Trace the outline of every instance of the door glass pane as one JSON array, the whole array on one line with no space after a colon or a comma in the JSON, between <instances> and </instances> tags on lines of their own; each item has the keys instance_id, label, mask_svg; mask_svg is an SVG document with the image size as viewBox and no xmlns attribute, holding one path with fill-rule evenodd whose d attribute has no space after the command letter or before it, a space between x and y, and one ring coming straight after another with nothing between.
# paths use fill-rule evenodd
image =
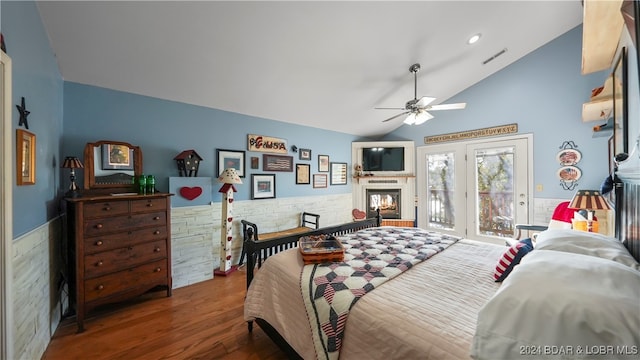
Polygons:
<instances>
[{"instance_id":1,"label":"door glass pane","mask_svg":"<svg viewBox=\"0 0 640 360\"><path fill-rule=\"evenodd\" d=\"M455 210L453 205L455 192L455 173L454 152L434 154L428 154L426 159L428 172L427 177L427 221L429 227L453 230L455 223Z\"/></svg>"},{"instance_id":2,"label":"door glass pane","mask_svg":"<svg viewBox=\"0 0 640 360\"><path fill-rule=\"evenodd\" d=\"M477 220L476 225L476 231L477 235L504 237L513 237L514 191L514 147L509 147L479 150L475 150Z\"/></svg>"}]
</instances>

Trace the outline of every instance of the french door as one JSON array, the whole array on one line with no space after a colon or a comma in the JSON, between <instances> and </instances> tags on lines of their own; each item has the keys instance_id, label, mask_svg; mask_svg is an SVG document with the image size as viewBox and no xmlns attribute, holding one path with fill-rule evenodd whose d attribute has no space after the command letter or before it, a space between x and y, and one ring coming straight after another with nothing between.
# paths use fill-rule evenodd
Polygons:
<instances>
[{"instance_id":1,"label":"french door","mask_svg":"<svg viewBox=\"0 0 640 360\"><path fill-rule=\"evenodd\" d=\"M418 223L419 227L457 235L472 239L496 243L504 243L504 237L512 237L515 223L528 223L532 205L530 197L531 179L531 135L520 135L491 140L485 140L424 146L417 149Z\"/></svg>"}]
</instances>

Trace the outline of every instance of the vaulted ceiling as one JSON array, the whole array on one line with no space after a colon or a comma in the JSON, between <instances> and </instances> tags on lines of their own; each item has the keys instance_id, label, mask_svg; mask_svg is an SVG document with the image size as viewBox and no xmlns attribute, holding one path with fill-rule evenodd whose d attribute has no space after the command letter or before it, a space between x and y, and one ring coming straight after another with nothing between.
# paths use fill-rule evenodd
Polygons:
<instances>
[{"instance_id":1,"label":"vaulted ceiling","mask_svg":"<svg viewBox=\"0 0 640 360\"><path fill-rule=\"evenodd\" d=\"M580 0L564 1L352 1L103 1L40 1L38 7L64 80L229 111L259 117L369 137L385 134L404 124L401 117L389 122L381 121L397 113L392 110L375 110L374 107L402 107L414 96L413 76L409 71L410 64L421 63L417 95L437 97L433 104L441 103L582 23L582 5ZM476 32L483 35L477 43L468 46L467 39ZM482 63L505 49L505 53L486 63ZM473 106L473 99L465 99L468 107Z\"/></svg>"}]
</instances>

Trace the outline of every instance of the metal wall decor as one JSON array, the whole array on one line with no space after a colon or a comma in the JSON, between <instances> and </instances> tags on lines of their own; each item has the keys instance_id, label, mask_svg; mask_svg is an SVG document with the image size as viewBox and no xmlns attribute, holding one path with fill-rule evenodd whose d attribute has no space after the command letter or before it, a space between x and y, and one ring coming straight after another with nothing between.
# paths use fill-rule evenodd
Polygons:
<instances>
[{"instance_id":1,"label":"metal wall decor","mask_svg":"<svg viewBox=\"0 0 640 360\"><path fill-rule=\"evenodd\" d=\"M562 145L558 148L561 150L556 154L556 159L561 166L557 171L557 175L560 181L560 184L564 190L573 190L577 187L578 183L577 181L581 178L582 174L581 170L576 165L581 159L581 153L577 150L578 146L572 141L564 141Z\"/></svg>"}]
</instances>

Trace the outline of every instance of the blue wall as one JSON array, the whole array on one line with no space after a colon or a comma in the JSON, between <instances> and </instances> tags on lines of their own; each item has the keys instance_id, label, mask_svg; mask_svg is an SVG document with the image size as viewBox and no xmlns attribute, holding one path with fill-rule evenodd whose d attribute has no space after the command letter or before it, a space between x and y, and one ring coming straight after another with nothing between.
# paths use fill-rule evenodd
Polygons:
<instances>
[{"instance_id":1,"label":"blue wall","mask_svg":"<svg viewBox=\"0 0 640 360\"><path fill-rule=\"evenodd\" d=\"M556 173L560 166L557 162L556 155L564 141L573 140L582 154L582 159L577 166L583 171L577 188L588 189L599 189L602 182L608 174L608 137L593 138L592 127L601 122L582 122L582 103L589 101L592 89L602 85L610 70L585 75L581 75L582 26L578 26L495 74L451 98L445 102L467 102L467 108L463 110L434 112L435 118L420 126L403 126L386 136L384 140L413 140L417 146L424 146L424 136L434 135L513 123L518 123L518 133L532 133L534 144L533 184L543 184L543 192L534 192L534 197L545 198L570 198L575 191L564 190L560 185ZM630 122L636 122L630 128L632 134L638 134L638 76L635 48L629 50L629 106Z\"/></svg>"},{"instance_id":2,"label":"blue wall","mask_svg":"<svg viewBox=\"0 0 640 360\"><path fill-rule=\"evenodd\" d=\"M312 161L298 160L298 154L289 151L289 155L294 157L294 171L296 163L310 164L312 174L318 171L317 154L329 155L331 162L351 162L351 142L359 139L351 135L238 114L224 111L73 83L64 82L65 129L62 148L64 156L82 156L85 143L103 140L123 141L140 146L143 154L144 173L156 175L158 190L168 192L168 178L179 176L174 157L184 150L193 149L204 159L199 168L198 177L217 177L217 162L216 149L245 150L246 172L242 184L235 187L239 191L233 196L237 201L250 199L251 187L250 174L265 173L262 169L262 152L247 152L247 134L255 134L286 139L289 147L293 145L312 150ZM312 185L295 185L295 172L276 172L276 194L278 198L286 197L351 193L351 186L330 186L326 188L312 188ZM250 169L250 157L260 157L260 169ZM222 201L218 191L221 186L213 185L213 201Z\"/></svg>"},{"instance_id":3,"label":"blue wall","mask_svg":"<svg viewBox=\"0 0 640 360\"><path fill-rule=\"evenodd\" d=\"M21 97L25 98L27 110L31 112L27 118L30 132L36 134L36 185L17 186L15 177L13 181L13 229L15 238L45 223L59 214L61 203L59 195L60 183L60 146L62 130L63 108L63 83L55 57L50 47L48 38L34 2L13 2L1 1L0 6L0 26L5 39L8 55L12 58L13 74L12 94L14 105L20 104ZM26 129L18 126L19 114L16 107L12 105L12 129ZM15 139L12 153L13 169L16 169Z\"/></svg>"},{"instance_id":4,"label":"blue wall","mask_svg":"<svg viewBox=\"0 0 640 360\"><path fill-rule=\"evenodd\" d=\"M183 150L192 148L205 158L198 175L214 177L216 165L216 148L246 150L247 133L258 134L287 139L288 144L312 150L312 161L300 161L294 153L294 162L310 163L312 173L317 173L317 154L329 155L332 161L350 163L351 142L362 139L346 134L312 128L84 85L62 81L35 3L28 1L13 2L1 1L0 6L1 26L13 64L13 103L18 104L21 96L26 97L31 131L37 135L36 185L13 187L14 209L14 238L42 225L61 212L61 195L68 186L68 172L60 170L60 159L68 155L82 156L85 143L105 139L126 141L141 146L144 154L144 172L158 176L158 189L168 191L168 177L178 175L173 157ZM602 85L609 71L584 76L580 74L581 54L581 27L577 27L522 59L452 98L447 102L468 102L467 110L438 112L436 118L418 128L404 126L387 136L385 140L414 140L417 146L423 145L423 136L518 122L520 133L534 133L534 183L543 185L544 191L536 193L535 197L568 198L573 194L560 188L556 174L558 167L555 156L562 141L572 140L578 144L583 156L579 166L583 171L580 188L598 188L608 171L607 138L592 138L591 127L597 123L582 123L581 118L582 103L588 101L591 89ZM352 186L331 186L325 189L313 189L311 185L295 185L295 173L277 173L277 197L285 197L349 193ZM630 141L634 141L640 131L639 118L638 72L635 48L631 48L629 54ZM250 174L263 172L251 169L247 164L247 174L235 197L242 200L250 198ZM18 128L18 113L14 106L12 127ZM253 155L261 157L262 153L246 152L247 163ZM214 185L212 199L221 201Z\"/></svg>"}]
</instances>

